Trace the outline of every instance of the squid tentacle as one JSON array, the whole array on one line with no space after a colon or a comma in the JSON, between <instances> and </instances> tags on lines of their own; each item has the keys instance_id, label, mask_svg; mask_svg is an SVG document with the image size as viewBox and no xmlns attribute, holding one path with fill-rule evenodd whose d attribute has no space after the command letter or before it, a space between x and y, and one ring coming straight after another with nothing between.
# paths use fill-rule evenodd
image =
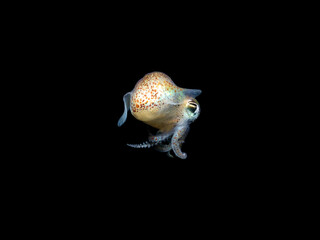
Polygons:
<instances>
[{"instance_id":1,"label":"squid tentacle","mask_svg":"<svg viewBox=\"0 0 320 240\"><path fill-rule=\"evenodd\" d=\"M149 138L149 142L154 143L158 143L162 142L166 140L171 136L173 135L173 132L167 132L169 133L164 133L153 136L150 136Z\"/></svg>"},{"instance_id":2,"label":"squid tentacle","mask_svg":"<svg viewBox=\"0 0 320 240\"><path fill-rule=\"evenodd\" d=\"M172 138L171 145L172 148L177 157L182 158L180 159L185 159L187 158L187 154L181 151L181 146L184 141L184 139L186 136L188 132L189 127L187 126L182 125L177 128Z\"/></svg>"},{"instance_id":3,"label":"squid tentacle","mask_svg":"<svg viewBox=\"0 0 320 240\"><path fill-rule=\"evenodd\" d=\"M144 142L145 143L137 144L126 144L129 146L135 148L149 148L154 146L155 145L154 143Z\"/></svg>"},{"instance_id":4,"label":"squid tentacle","mask_svg":"<svg viewBox=\"0 0 320 240\"><path fill-rule=\"evenodd\" d=\"M170 151L171 149L171 144L168 145L164 144L163 143L167 141L173 133L171 132L168 133L160 134L154 136L150 136L148 140L150 140L140 144L127 144L128 146L136 148L148 148L153 147L159 145L159 151L164 152ZM170 150L167 150L168 149Z\"/></svg>"},{"instance_id":5,"label":"squid tentacle","mask_svg":"<svg viewBox=\"0 0 320 240\"><path fill-rule=\"evenodd\" d=\"M171 144L172 143L168 144L163 144L161 143L155 147L156 150L160 152L168 152L172 149Z\"/></svg>"},{"instance_id":6,"label":"squid tentacle","mask_svg":"<svg viewBox=\"0 0 320 240\"><path fill-rule=\"evenodd\" d=\"M172 133L161 134L149 137L149 141L139 144L126 144L129 146L135 148L146 148L155 147L156 150L162 152L167 152L170 156L170 151L173 150L176 156L182 159L186 159L187 158L187 154L181 151L181 147L187 134L189 129L188 125L181 125L175 129L175 131L171 139L170 138L172 134ZM170 139L171 140L169 143L165 143Z\"/></svg>"}]
</instances>

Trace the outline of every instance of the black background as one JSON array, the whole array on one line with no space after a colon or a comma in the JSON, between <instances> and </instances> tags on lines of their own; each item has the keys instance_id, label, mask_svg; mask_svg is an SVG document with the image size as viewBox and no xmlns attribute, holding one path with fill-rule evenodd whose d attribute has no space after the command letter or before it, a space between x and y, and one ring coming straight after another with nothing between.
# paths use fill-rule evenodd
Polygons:
<instances>
[{"instance_id":1,"label":"black background","mask_svg":"<svg viewBox=\"0 0 320 240\"><path fill-rule=\"evenodd\" d=\"M260 111L263 104L258 96L263 93L265 71L256 55L264 52L235 35L211 34L197 35L193 37L188 34L165 34L161 31L151 28L147 34L158 35L156 41L144 37L144 31L129 38L122 34L110 41L108 34L99 35L90 35L90 38L84 37L79 41L72 37L70 43L63 42L55 63L53 84L55 89L54 100L58 106L59 131L69 157L77 159L71 161L88 163L96 162L101 168L105 168L104 164L116 167L135 167L139 169L158 169L181 165L191 169L205 171L222 168L226 172L239 167L256 165L256 158L263 159L265 152L258 152L259 144L256 139L263 129L259 122L263 117ZM186 160L168 158L165 154L149 149L132 149L125 145L129 143L140 143L146 141L148 134L147 126L133 118L130 113L123 127L117 127L117 122L124 110L122 96L132 90L137 81L151 71L160 71L168 74L179 87L202 89L202 94L197 98L201 107L200 117L192 124L189 134L182 148L189 156Z\"/></svg>"},{"instance_id":2,"label":"black background","mask_svg":"<svg viewBox=\"0 0 320 240\"><path fill-rule=\"evenodd\" d=\"M274 103L283 76L278 71L284 64L281 48L281 37L271 22L274 16L268 12L263 16L263 7L256 7L254 11L243 5L241 9L231 4L227 6L191 6L187 9L180 5L175 9L160 5L155 8L145 6L147 11L132 11L129 6L122 6L115 12L112 8L95 6L91 9L84 6L59 7L58 11L50 11L51 7L29 17L35 17L33 22L18 22L25 31L19 31L16 47L20 55L12 55L26 67L15 69L14 73L18 72L23 76L15 84L21 87L26 96L20 103L24 111L17 125L21 127L22 138L15 136L25 148L17 148L13 151L22 154L20 161L13 161L22 172L22 179L35 181L19 181L18 185L28 191L22 198L33 194L32 189L41 196L35 204L44 204L64 218L66 211L80 219L87 213L97 213L116 225L126 219L131 223L136 221L141 209L146 209L145 219L152 219L168 209L175 209L164 218L184 216L190 225L197 221L207 228L215 223L203 219L212 218L216 222L224 222L234 218L237 226L250 209L252 222L276 211L274 205L287 205L279 199L289 184L290 179L279 180L287 170L286 163L281 161L285 154L276 152L283 147L283 136L278 127L278 112L274 112ZM148 128L129 114L127 120L121 128L117 127L117 122L124 110L122 96L131 90L140 78L151 71L160 71L168 74L179 87L201 89L203 93L197 98L201 107L200 117L190 126L190 131L181 149L189 155L187 159L171 158L152 149L135 149L128 147L126 143L142 143L148 138ZM112 210L116 213L108 218Z\"/></svg>"},{"instance_id":3,"label":"black background","mask_svg":"<svg viewBox=\"0 0 320 240\"><path fill-rule=\"evenodd\" d=\"M196 19L187 12L185 17L171 22L174 11L165 13L166 17L154 18L151 24L142 15L133 21L121 21L102 12L96 14L68 13L58 21L56 16L52 21L44 22L41 28L41 37L34 39L36 77L40 79L35 85L39 89L38 94L49 101L37 101L45 112L38 121L43 126L42 137L51 141L43 141L40 156L50 159L49 166L77 174L104 178L108 176L127 176L146 179L155 175L160 180L164 180L163 174L176 175L182 174L180 179L214 178L233 179L244 179L249 175L251 179L264 173L270 166L271 148L277 147L268 141L268 135L274 120L268 113L272 94L268 90L276 86L274 72L278 66L274 54L274 38L267 34L268 28L265 21L254 15L247 17L240 12L234 15L226 7L220 14L217 10L213 13L206 12ZM201 89L203 93L197 98L201 107L201 115L191 126L189 134L181 150L188 154L188 159L171 158L152 149L135 149L128 147L126 143L140 143L146 141L148 134L147 126L133 118L130 112L124 125L119 128L117 122L124 110L122 96L132 90L137 81L151 71L160 71L168 74L179 87Z\"/></svg>"}]
</instances>

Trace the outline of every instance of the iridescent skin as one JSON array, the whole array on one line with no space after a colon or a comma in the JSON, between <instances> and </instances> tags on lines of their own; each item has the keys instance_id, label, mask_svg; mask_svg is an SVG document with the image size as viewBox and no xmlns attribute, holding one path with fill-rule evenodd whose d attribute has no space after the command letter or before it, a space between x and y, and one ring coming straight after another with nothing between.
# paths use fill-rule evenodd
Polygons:
<instances>
[{"instance_id":1,"label":"iridescent skin","mask_svg":"<svg viewBox=\"0 0 320 240\"><path fill-rule=\"evenodd\" d=\"M127 117L127 112L129 109L135 118L155 128L159 129L157 135L149 137L148 141L142 144L128 144L129 146L137 148L153 147L154 146L156 150L169 153L172 149L179 158L185 159L188 154L181 152L181 146L188 133L190 123L194 121L200 114L200 108L199 104L195 98L201 93L201 90L189 89L181 88L175 85L171 78L165 74L160 72L153 72L148 74L147 74L141 79L137 83L132 91L123 96L125 110L118 122L119 127L124 123ZM169 144L163 143L170 140Z\"/></svg>"}]
</instances>

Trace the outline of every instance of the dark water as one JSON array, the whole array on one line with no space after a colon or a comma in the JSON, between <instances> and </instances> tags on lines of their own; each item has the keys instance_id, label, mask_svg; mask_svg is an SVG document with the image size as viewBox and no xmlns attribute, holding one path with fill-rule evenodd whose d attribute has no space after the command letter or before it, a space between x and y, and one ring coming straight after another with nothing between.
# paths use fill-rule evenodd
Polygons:
<instances>
[{"instance_id":1,"label":"dark water","mask_svg":"<svg viewBox=\"0 0 320 240\"><path fill-rule=\"evenodd\" d=\"M276 147L269 141L271 129L269 125L274 122L269 113L273 94L268 92L270 88L277 88L272 70L272 65L265 48L257 41L249 41L251 33L230 22L228 29L219 24L211 29L210 24L191 33L188 28L178 31L169 28L165 35L153 30L126 28L109 31L101 25L84 26L77 28L68 28L44 38L39 44L34 67L36 73L34 86L35 90L41 97L35 97L42 114L38 121L41 126L37 156L48 161L49 169L66 169L68 173L102 176L106 173L115 176L150 174L168 174L167 170L193 177L205 178L213 175L230 176L262 171L268 159L272 159L273 154L270 149ZM131 149L125 144L145 142L149 133L147 126L133 118L130 113L123 127L117 127L117 122L123 112L123 95L132 90L137 81L151 71L160 71L168 74L179 87L202 89L202 94L197 98L201 107L201 115L190 127L190 131L182 148L188 155L188 159L171 158L152 149Z\"/></svg>"}]
</instances>

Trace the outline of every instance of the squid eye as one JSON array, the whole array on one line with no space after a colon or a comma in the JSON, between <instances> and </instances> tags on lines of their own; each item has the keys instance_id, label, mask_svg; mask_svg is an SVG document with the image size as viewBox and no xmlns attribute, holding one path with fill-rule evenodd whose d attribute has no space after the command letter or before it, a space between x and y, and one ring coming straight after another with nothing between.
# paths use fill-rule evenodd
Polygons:
<instances>
[{"instance_id":1,"label":"squid eye","mask_svg":"<svg viewBox=\"0 0 320 240\"><path fill-rule=\"evenodd\" d=\"M193 113L196 111L196 107L191 106L193 107L189 106L188 106L187 110L188 108L188 112L189 111Z\"/></svg>"},{"instance_id":2,"label":"squid eye","mask_svg":"<svg viewBox=\"0 0 320 240\"><path fill-rule=\"evenodd\" d=\"M187 107L188 111L192 112L193 114L197 109L197 105L194 101L190 101L189 103L188 101L188 106Z\"/></svg>"}]
</instances>

